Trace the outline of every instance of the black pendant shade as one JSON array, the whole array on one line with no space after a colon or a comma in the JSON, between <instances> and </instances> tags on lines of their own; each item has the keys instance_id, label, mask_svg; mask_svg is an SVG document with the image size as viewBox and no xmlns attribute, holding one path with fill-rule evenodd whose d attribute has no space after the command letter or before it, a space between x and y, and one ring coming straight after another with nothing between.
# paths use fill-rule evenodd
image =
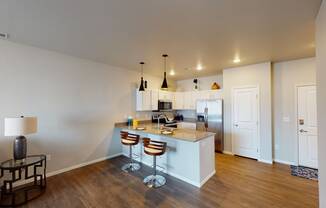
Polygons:
<instances>
[{"instance_id":1,"label":"black pendant shade","mask_svg":"<svg viewBox=\"0 0 326 208\"><path fill-rule=\"evenodd\" d=\"M140 62L141 66L141 83L139 89L139 91L145 91L144 85L143 74L143 66L145 63L144 62Z\"/></svg>"},{"instance_id":2,"label":"black pendant shade","mask_svg":"<svg viewBox=\"0 0 326 208\"><path fill-rule=\"evenodd\" d=\"M169 56L166 54L161 55L164 57L164 77L163 82L161 88L164 89L168 89L167 79L166 78L166 58Z\"/></svg>"}]
</instances>

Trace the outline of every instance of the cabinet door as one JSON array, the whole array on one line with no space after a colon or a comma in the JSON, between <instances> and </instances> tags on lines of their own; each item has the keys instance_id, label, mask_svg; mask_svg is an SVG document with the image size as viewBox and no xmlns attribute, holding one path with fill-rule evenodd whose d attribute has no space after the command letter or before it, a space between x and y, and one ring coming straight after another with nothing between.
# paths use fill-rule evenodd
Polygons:
<instances>
[{"instance_id":1,"label":"cabinet door","mask_svg":"<svg viewBox=\"0 0 326 208\"><path fill-rule=\"evenodd\" d=\"M142 111L142 107L143 101L142 96L143 98L143 92L138 91L138 88L136 91L136 111Z\"/></svg>"},{"instance_id":2,"label":"cabinet door","mask_svg":"<svg viewBox=\"0 0 326 208\"><path fill-rule=\"evenodd\" d=\"M222 91L223 90L210 90L208 93L208 99L222 99L223 96Z\"/></svg>"},{"instance_id":3,"label":"cabinet door","mask_svg":"<svg viewBox=\"0 0 326 208\"><path fill-rule=\"evenodd\" d=\"M150 90L144 91L138 91L138 88L136 91L136 111L151 111L152 109L152 94Z\"/></svg>"},{"instance_id":4,"label":"cabinet door","mask_svg":"<svg viewBox=\"0 0 326 208\"><path fill-rule=\"evenodd\" d=\"M206 100L209 99L209 91L200 91L198 92L199 94L198 99L202 100Z\"/></svg>"},{"instance_id":5,"label":"cabinet door","mask_svg":"<svg viewBox=\"0 0 326 208\"><path fill-rule=\"evenodd\" d=\"M201 101L197 101L196 108L196 113L199 114L203 114L205 113L205 109L207 106L207 101L203 100L199 100Z\"/></svg>"},{"instance_id":6,"label":"cabinet door","mask_svg":"<svg viewBox=\"0 0 326 208\"><path fill-rule=\"evenodd\" d=\"M168 93L169 92L165 91L160 90L159 93L159 100L168 100Z\"/></svg>"},{"instance_id":7,"label":"cabinet door","mask_svg":"<svg viewBox=\"0 0 326 208\"><path fill-rule=\"evenodd\" d=\"M166 91L160 90L159 93L159 99L161 100L165 100L172 101L173 99L173 92Z\"/></svg>"},{"instance_id":8,"label":"cabinet door","mask_svg":"<svg viewBox=\"0 0 326 208\"><path fill-rule=\"evenodd\" d=\"M191 93L190 108L191 109L193 110L196 109L196 103L199 97L200 93L196 91L192 92Z\"/></svg>"},{"instance_id":9,"label":"cabinet door","mask_svg":"<svg viewBox=\"0 0 326 208\"><path fill-rule=\"evenodd\" d=\"M143 94L143 102L142 109L145 111L150 111L152 109L152 105L151 92L150 90L146 90L148 91L144 91Z\"/></svg>"},{"instance_id":10,"label":"cabinet door","mask_svg":"<svg viewBox=\"0 0 326 208\"><path fill-rule=\"evenodd\" d=\"M188 109L187 110L191 109L192 96L192 92L184 92L184 109Z\"/></svg>"},{"instance_id":11,"label":"cabinet door","mask_svg":"<svg viewBox=\"0 0 326 208\"><path fill-rule=\"evenodd\" d=\"M175 100L173 108L177 110L181 110L184 109L184 93L182 92L175 92L174 95Z\"/></svg>"},{"instance_id":12,"label":"cabinet door","mask_svg":"<svg viewBox=\"0 0 326 208\"><path fill-rule=\"evenodd\" d=\"M159 91L157 90L151 90L151 110L158 110L158 105L159 95Z\"/></svg>"}]
</instances>

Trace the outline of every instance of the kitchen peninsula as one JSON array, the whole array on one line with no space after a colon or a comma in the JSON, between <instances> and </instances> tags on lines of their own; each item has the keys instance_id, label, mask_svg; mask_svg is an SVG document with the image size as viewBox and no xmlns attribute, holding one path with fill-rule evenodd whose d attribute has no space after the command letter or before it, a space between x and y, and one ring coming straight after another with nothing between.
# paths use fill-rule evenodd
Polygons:
<instances>
[{"instance_id":1,"label":"kitchen peninsula","mask_svg":"<svg viewBox=\"0 0 326 208\"><path fill-rule=\"evenodd\" d=\"M200 187L215 174L214 133L193 130L180 128L175 129L172 135L163 135L157 125L152 123L146 123L142 125L145 129L143 130L137 130L120 123L115 126L119 131L121 130L140 135L142 137L140 138L147 137L154 140L167 142L167 152L163 155L157 158L157 165L160 167L161 171L195 186ZM132 151L139 156L136 160L146 165L151 166L152 164L152 158L144 154L141 141ZM129 151L127 147L123 147L123 154L127 156Z\"/></svg>"}]
</instances>

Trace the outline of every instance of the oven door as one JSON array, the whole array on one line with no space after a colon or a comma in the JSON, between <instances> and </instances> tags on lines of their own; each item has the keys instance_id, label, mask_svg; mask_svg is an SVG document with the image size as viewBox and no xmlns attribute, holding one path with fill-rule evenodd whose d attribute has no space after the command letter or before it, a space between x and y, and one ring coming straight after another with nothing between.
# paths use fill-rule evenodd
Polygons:
<instances>
[{"instance_id":1,"label":"oven door","mask_svg":"<svg viewBox=\"0 0 326 208\"><path fill-rule=\"evenodd\" d=\"M170 101L159 101L158 104L158 109L161 111L167 111L172 110L172 102Z\"/></svg>"}]
</instances>

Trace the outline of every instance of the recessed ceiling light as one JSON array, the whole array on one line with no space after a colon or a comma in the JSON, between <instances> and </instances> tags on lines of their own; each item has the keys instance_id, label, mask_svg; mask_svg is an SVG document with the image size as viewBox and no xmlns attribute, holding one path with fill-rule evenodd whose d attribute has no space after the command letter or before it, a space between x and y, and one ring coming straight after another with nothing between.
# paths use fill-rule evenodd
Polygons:
<instances>
[{"instance_id":1,"label":"recessed ceiling light","mask_svg":"<svg viewBox=\"0 0 326 208\"><path fill-rule=\"evenodd\" d=\"M169 75L174 76L175 75L175 71L172 69L171 68Z\"/></svg>"},{"instance_id":2,"label":"recessed ceiling light","mask_svg":"<svg viewBox=\"0 0 326 208\"><path fill-rule=\"evenodd\" d=\"M198 64L196 68L198 71L202 70L203 68L204 67L200 64Z\"/></svg>"},{"instance_id":3,"label":"recessed ceiling light","mask_svg":"<svg viewBox=\"0 0 326 208\"><path fill-rule=\"evenodd\" d=\"M238 57L236 57L233 61L233 63L237 63L241 62L240 58Z\"/></svg>"}]
</instances>

